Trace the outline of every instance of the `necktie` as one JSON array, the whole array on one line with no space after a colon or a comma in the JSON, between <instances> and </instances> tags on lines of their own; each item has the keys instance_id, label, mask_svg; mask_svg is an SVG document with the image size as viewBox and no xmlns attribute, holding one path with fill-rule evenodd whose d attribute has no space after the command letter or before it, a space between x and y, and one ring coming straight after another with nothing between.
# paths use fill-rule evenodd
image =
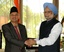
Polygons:
<instances>
[{"instance_id":1,"label":"necktie","mask_svg":"<svg viewBox=\"0 0 64 52\"><path fill-rule=\"evenodd\" d=\"M14 26L16 32L19 40L21 39L20 33L19 32L17 26Z\"/></svg>"}]
</instances>

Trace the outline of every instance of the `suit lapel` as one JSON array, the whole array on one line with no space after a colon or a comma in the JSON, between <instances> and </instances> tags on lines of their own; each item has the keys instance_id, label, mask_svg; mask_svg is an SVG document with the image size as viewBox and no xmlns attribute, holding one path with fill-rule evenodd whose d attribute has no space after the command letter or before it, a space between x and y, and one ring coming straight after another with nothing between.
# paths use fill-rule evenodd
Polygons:
<instances>
[{"instance_id":1,"label":"suit lapel","mask_svg":"<svg viewBox=\"0 0 64 52\"><path fill-rule=\"evenodd\" d=\"M18 37L13 26L11 22L9 24L11 34L13 34L11 35L17 39L18 39Z\"/></svg>"}]
</instances>

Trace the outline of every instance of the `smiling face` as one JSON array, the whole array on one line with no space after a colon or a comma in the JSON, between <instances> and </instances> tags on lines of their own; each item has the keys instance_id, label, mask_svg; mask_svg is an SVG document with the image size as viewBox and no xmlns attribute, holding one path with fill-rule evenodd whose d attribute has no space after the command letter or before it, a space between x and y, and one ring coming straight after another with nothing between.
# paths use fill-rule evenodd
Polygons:
<instances>
[{"instance_id":1,"label":"smiling face","mask_svg":"<svg viewBox=\"0 0 64 52\"><path fill-rule=\"evenodd\" d=\"M11 22L18 22L19 17L18 19L18 13L17 12L13 12L10 14L10 18Z\"/></svg>"},{"instance_id":2,"label":"smiling face","mask_svg":"<svg viewBox=\"0 0 64 52\"><path fill-rule=\"evenodd\" d=\"M44 15L47 20L51 20L54 16L54 14L47 6L44 10Z\"/></svg>"}]
</instances>

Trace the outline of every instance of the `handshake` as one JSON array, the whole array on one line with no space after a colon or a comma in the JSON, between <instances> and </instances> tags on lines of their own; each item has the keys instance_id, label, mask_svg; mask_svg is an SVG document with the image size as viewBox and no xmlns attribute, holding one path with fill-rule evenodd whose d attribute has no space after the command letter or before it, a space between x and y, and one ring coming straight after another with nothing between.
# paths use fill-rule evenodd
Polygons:
<instances>
[{"instance_id":1,"label":"handshake","mask_svg":"<svg viewBox=\"0 0 64 52\"><path fill-rule=\"evenodd\" d=\"M29 46L27 47L33 47L31 46L36 44L36 41L33 39L29 39L25 41L25 45Z\"/></svg>"}]
</instances>

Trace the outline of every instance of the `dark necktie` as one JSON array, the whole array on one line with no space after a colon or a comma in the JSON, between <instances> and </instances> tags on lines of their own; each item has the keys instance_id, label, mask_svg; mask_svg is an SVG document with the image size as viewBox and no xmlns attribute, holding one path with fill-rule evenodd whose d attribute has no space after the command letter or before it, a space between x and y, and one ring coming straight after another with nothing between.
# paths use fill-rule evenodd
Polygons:
<instances>
[{"instance_id":1,"label":"dark necktie","mask_svg":"<svg viewBox=\"0 0 64 52\"><path fill-rule=\"evenodd\" d=\"M21 39L21 36L18 30L17 26L14 26L16 32L19 40Z\"/></svg>"}]
</instances>

